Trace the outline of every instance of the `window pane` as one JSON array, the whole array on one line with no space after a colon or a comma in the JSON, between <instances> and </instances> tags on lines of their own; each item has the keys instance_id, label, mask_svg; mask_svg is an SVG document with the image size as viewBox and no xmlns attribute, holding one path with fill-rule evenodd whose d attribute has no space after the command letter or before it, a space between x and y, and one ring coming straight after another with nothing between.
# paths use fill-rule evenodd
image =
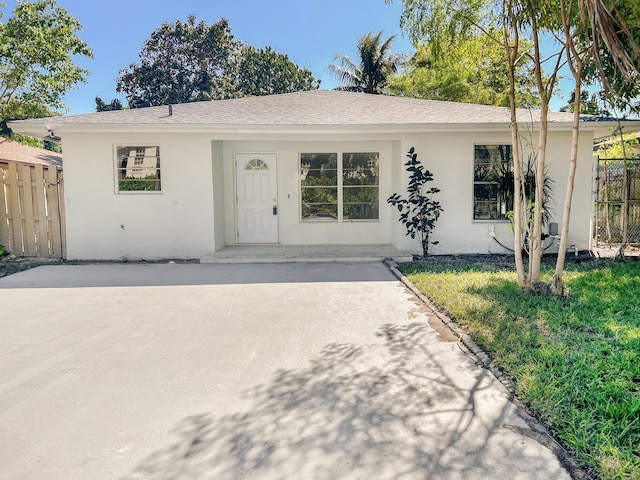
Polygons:
<instances>
[{"instance_id":1,"label":"window pane","mask_svg":"<svg viewBox=\"0 0 640 480\"><path fill-rule=\"evenodd\" d=\"M345 221L350 220L375 220L379 218L378 207L378 202L374 203L362 203L346 204L344 205L343 218Z\"/></svg>"},{"instance_id":2,"label":"window pane","mask_svg":"<svg viewBox=\"0 0 640 480\"><path fill-rule=\"evenodd\" d=\"M474 219L479 220L494 220L498 218L497 202L474 202Z\"/></svg>"},{"instance_id":3,"label":"window pane","mask_svg":"<svg viewBox=\"0 0 640 480\"><path fill-rule=\"evenodd\" d=\"M378 185L379 179L379 153L343 153L343 185Z\"/></svg>"},{"instance_id":4,"label":"window pane","mask_svg":"<svg viewBox=\"0 0 640 480\"><path fill-rule=\"evenodd\" d=\"M302 218L304 221L319 220L337 220L337 204L310 204L302 203Z\"/></svg>"},{"instance_id":5,"label":"window pane","mask_svg":"<svg viewBox=\"0 0 640 480\"><path fill-rule=\"evenodd\" d=\"M302 189L302 199L303 203L331 203L337 205L338 201L338 193L337 188L313 187L306 187Z\"/></svg>"},{"instance_id":6,"label":"window pane","mask_svg":"<svg viewBox=\"0 0 640 480\"><path fill-rule=\"evenodd\" d=\"M474 185L474 197L476 201L489 200L497 200L497 196L498 194L496 185L488 183L480 183Z\"/></svg>"},{"instance_id":7,"label":"window pane","mask_svg":"<svg viewBox=\"0 0 640 480\"><path fill-rule=\"evenodd\" d=\"M507 218L507 212L513 209L513 190L512 149L511 145L476 145L474 152L474 220L495 220Z\"/></svg>"},{"instance_id":8,"label":"window pane","mask_svg":"<svg viewBox=\"0 0 640 480\"><path fill-rule=\"evenodd\" d=\"M356 220L360 219L373 220L378 219L379 191L377 187L345 187L343 191L343 220Z\"/></svg>"},{"instance_id":9,"label":"window pane","mask_svg":"<svg viewBox=\"0 0 640 480\"><path fill-rule=\"evenodd\" d=\"M160 161L159 146L127 146L125 147L117 147L117 165L118 191L161 191Z\"/></svg>"},{"instance_id":10,"label":"window pane","mask_svg":"<svg viewBox=\"0 0 640 480\"><path fill-rule=\"evenodd\" d=\"M377 187L344 187L343 192L343 203L378 202L379 196L379 192Z\"/></svg>"},{"instance_id":11,"label":"window pane","mask_svg":"<svg viewBox=\"0 0 640 480\"><path fill-rule=\"evenodd\" d=\"M337 185L337 153L302 153L300 156L300 180L302 186L307 186L322 185L333 186Z\"/></svg>"},{"instance_id":12,"label":"window pane","mask_svg":"<svg viewBox=\"0 0 640 480\"><path fill-rule=\"evenodd\" d=\"M318 170L310 170L305 174L301 175L301 186L337 186L337 170L326 170L322 171Z\"/></svg>"},{"instance_id":13,"label":"window pane","mask_svg":"<svg viewBox=\"0 0 640 480\"><path fill-rule=\"evenodd\" d=\"M362 153L344 153L342 177L343 181L343 220L373 220L378 219L379 201L379 152L364 152Z\"/></svg>"}]
</instances>

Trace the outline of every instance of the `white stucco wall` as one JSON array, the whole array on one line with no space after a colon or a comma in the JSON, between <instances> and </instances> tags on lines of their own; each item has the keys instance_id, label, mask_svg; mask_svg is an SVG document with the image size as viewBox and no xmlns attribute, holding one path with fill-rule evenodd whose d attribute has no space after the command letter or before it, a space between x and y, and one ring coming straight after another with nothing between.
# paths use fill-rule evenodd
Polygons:
<instances>
[{"instance_id":1,"label":"white stucco wall","mask_svg":"<svg viewBox=\"0 0 640 480\"><path fill-rule=\"evenodd\" d=\"M235 199L235 168L234 159L236 153L275 153L277 157L278 183L278 217L279 239L281 244L301 245L310 244L391 244L390 212L385 202L391 188L392 163L391 142L374 140L346 141L333 138L309 139L300 138L294 141L288 140L256 140L252 141L238 140L225 141L223 150L225 186L233 188L225 188L225 204L232 206L226 209L226 244L236 244L237 238ZM302 222L300 210L300 176L299 153L325 153L329 152L380 152L380 214L378 220L366 221L338 222L332 221Z\"/></svg>"},{"instance_id":2,"label":"white stucco wall","mask_svg":"<svg viewBox=\"0 0 640 480\"><path fill-rule=\"evenodd\" d=\"M432 185L442 190L436 197L444 208L433 235L433 240L440 243L429 248L431 254L510 253L494 240L513 248L513 233L507 221L473 221L473 170L474 144L511 144L510 131L500 132L432 133L404 136L402 143L403 159L410 147L414 146L419 159L434 175ZM580 250L589 249L590 225L593 204L591 176L592 170L592 132L583 132L580 143L580 159L576 176L568 245L576 245ZM569 166L571 132L549 132L547 158L548 175L553 179L554 201L552 205L552 221L557 222L560 230ZM396 246L412 253L420 253L420 245L415 241L404 235ZM549 253L557 251L554 240L547 240L544 245ZM403 184L407 184L408 174L403 171Z\"/></svg>"},{"instance_id":3,"label":"white stucco wall","mask_svg":"<svg viewBox=\"0 0 640 480\"><path fill-rule=\"evenodd\" d=\"M392 244L411 253L420 253L419 242L408 237L398 218L398 211L385 202L390 194L405 191L408 175L404 166L407 151L414 146L421 162L435 175L432 185L441 189L437 197L444 209L432 238L440 244L431 248L433 254L508 253L491 237L491 231L502 244L512 246L513 238L507 222L473 221L473 166L474 144L511 143L510 132L502 131L363 134L321 134L317 133L265 134L235 133L65 133L63 139L68 259L121 259L196 258L237 242L236 209L236 187L234 157L236 153L273 153L277 155L279 244ZM335 222L302 222L300 218L300 180L299 153L304 152L344 152L380 152L380 219L375 221ZM116 193L114 148L118 145L160 145L162 189L159 193ZM585 131L581 138L581 158L576 181L569 242L584 250L589 246L592 205L592 172L591 134ZM554 182L555 201L552 217L560 226L568 167L570 132L550 132L547 165Z\"/></svg>"},{"instance_id":4,"label":"white stucco wall","mask_svg":"<svg viewBox=\"0 0 640 480\"><path fill-rule=\"evenodd\" d=\"M65 201L67 233L67 258L72 259L118 259L197 258L214 250L214 223L212 185L212 147L209 137L193 134L105 133L66 133L63 140L64 158ZM158 193L116 193L114 148L118 145L160 145L162 191Z\"/></svg>"}]
</instances>

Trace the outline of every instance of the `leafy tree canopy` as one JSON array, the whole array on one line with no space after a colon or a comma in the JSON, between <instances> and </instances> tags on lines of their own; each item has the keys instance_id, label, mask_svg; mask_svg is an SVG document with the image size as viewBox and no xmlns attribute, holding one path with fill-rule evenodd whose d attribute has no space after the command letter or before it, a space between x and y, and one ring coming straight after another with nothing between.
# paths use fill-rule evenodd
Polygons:
<instances>
[{"instance_id":1,"label":"leafy tree canopy","mask_svg":"<svg viewBox=\"0 0 640 480\"><path fill-rule=\"evenodd\" d=\"M59 116L60 113L52 110L46 106L38 104L30 104L22 103L16 100L11 100L6 107L6 111L9 112L9 118L4 118L0 123L0 135L25 145L43 148L60 153L62 151L60 144L48 140L15 133L7 126L7 122L11 120L18 120Z\"/></svg>"},{"instance_id":2,"label":"leafy tree canopy","mask_svg":"<svg viewBox=\"0 0 640 480\"><path fill-rule=\"evenodd\" d=\"M197 21L196 15L190 15L185 23L177 19L174 23L166 22L156 29L144 43L140 53L140 63L134 63L121 71L117 83L117 92L125 92L130 107L134 108L175 103L182 103L223 97L226 75L234 61L234 54L238 48L232 34L227 20L223 19L210 26L203 21Z\"/></svg>"},{"instance_id":3,"label":"leafy tree canopy","mask_svg":"<svg viewBox=\"0 0 640 480\"><path fill-rule=\"evenodd\" d=\"M300 68L283 55L270 48L259 49L235 40L227 19L222 19L211 25L199 20L192 13L185 22L178 20L172 23L167 22L158 27L144 43L140 55L140 62L121 70L117 83L117 92L124 92L131 108L206 100L289 92L317 88L319 84L308 70Z\"/></svg>"},{"instance_id":4,"label":"leafy tree canopy","mask_svg":"<svg viewBox=\"0 0 640 480\"><path fill-rule=\"evenodd\" d=\"M509 106L509 77L504 58L504 48L495 41L484 35L476 35L450 43L446 49L447 55L435 55L433 46L426 44L419 45L414 55L405 66L404 72L391 80L389 90L390 94L437 100L503 106ZM536 94L531 62L527 56L522 55L516 74L516 93L519 105L523 107L535 107L539 105L539 100ZM528 50L526 43L520 46L523 51Z\"/></svg>"},{"instance_id":5,"label":"leafy tree canopy","mask_svg":"<svg viewBox=\"0 0 640 480\"><path fill-rule=\"evenodd\" d=\"M79 83L86 81L87 70L81 68L74 63L74 57L81 56L92 58L92 52L86 43L79 38L77 32L81 30L81 24L63 8L56 4L55 0L38 0L31 2L18 0L12 16L0 24L0 118L19 118L31 111L41 113L39 109L58 109L64 107L62 100L65 93Z\"/></svg>"},{"instance_id":6,"label":"leafy tree canopy","mask_svg":"<svg viewBox=\"0 0 640 480\"><path fill-rule=\"evenodd\" d=\"M584 69L584 83L601 86L601 90L598 94L598 99L605 101L610 108L625 115L631 114L640 115L640 2L628 1L604 0L600 2L589 0L583 0L584 4L583 12L588 16L591 29L582 32L581 45L589 45L593 54Z\"/></svg>"},{"instance_id":7,"label":"leafy tree canopy","mask_svg":"<svg viewBox=\"0 0 640 480\"><path fill-rule=\"evenodd\" d=\"M396 73L405 58L405 54L395 54L390 51L395 35L393 35L386 40L382 42L382 31L376 34L370 33L364 35L359 38L357 47L358 57L356 61L343 54L336 54L333 60L339 63L329 66L329 70L343 85L337 89L360 92L375 94L383 94L392 75Z\"/></svg>"},{"instance_id":8,"label":"leafy tree canopy","mask_svg":"<svg viewBox=\"0 0 640 480\"><path fill-rule=\"evenodd\" d=\"M602 99L601 92L595 92L591 93L585 89L580 92L580 113L589 115L604 116L611 116L609 111L605 107L605 101ZM560 108L560 112L574 112L576 100L575 89L571 93L566 105Z\"/></svg>"},{"instance_id":9,"label":"leafy tree canopy","mask_svg":"<svg viewBox=\"0 0 640 480\"><path fill-rule=\"evenodd\" d=\"M618 135L609 138L602 142L598 145L597 156L602 159L640 158L640 145L639 134L635 132L626 134Z\"/></svg>"},{"instance_id":10,"label":"leafy tree canopy","mask_svg":"<svg viewBox=\"0 0 640 480\"><path fill-rule=\"evenodd\" d=\"M250 45L242 46L238 77L237 92L242 96L256 96L318 89L320 81L314 78L310 70L304 68L300 68L285 55L277 52L270 47L258 49Z\"/></svg>"},{"instance_id":11,"label":"leafy tree canopy","mask_svg":"<svg viewBox=\"0 0 640 480\"><path fill-rule=\"evenodd\" d=\"M112 99L110 103L106 103L100 96L96 96L95 100L96 106L96 112L109 111L118 110L122 110L123 108L122 102L118 98Z\"/></svg>"}]
</instances>

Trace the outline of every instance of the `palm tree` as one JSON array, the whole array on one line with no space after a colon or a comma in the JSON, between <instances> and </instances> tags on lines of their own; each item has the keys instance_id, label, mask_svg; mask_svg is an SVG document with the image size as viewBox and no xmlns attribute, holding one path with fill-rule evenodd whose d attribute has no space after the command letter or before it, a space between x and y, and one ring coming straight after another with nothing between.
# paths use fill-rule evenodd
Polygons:
<instances>
[{"instance_id":1,"label":"palm tree","mask_svg":"<svg viewBox=\"0 0 640 480\"><path fill-rule=\"evenodd\" d=\"M339 64L329 65L329 71L343 84L336 89L340 90L378 94L382 94L392 74L396 73L399 67L407 55L390 53L391 45L396 36L392 36L382 43L382 30L377 34L369 33L360 37L357 44L359 58L357 63L346 55L338 54L334 56L334 61Z\"/></svg>"}]
</instances>

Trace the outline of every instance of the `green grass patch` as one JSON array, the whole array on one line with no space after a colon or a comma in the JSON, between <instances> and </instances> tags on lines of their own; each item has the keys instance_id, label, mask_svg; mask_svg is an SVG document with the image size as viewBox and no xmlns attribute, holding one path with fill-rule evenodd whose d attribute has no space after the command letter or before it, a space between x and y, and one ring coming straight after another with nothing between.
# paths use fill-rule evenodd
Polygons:
<instances>
[{"instance_id":1,"label":"green grass patch","mask_svg":"<svg viewBox=\"0 0 640 480\"><path fill-rule=\"evenodd\" d=\"M528 406L575 455L578 462L594 469L605 479L640 479L640 262L617 263L600 260L566 265L565 281L571 295L565 299L520 291L514 269L505 263L476 262L434 257L426 262L400 265L400 269L422 292L464 326L473 339L488 352L514 383L517 397ZM552 267L543 267L542 280L550 283L553 272Z\"/></svg>"}]
</instances>

